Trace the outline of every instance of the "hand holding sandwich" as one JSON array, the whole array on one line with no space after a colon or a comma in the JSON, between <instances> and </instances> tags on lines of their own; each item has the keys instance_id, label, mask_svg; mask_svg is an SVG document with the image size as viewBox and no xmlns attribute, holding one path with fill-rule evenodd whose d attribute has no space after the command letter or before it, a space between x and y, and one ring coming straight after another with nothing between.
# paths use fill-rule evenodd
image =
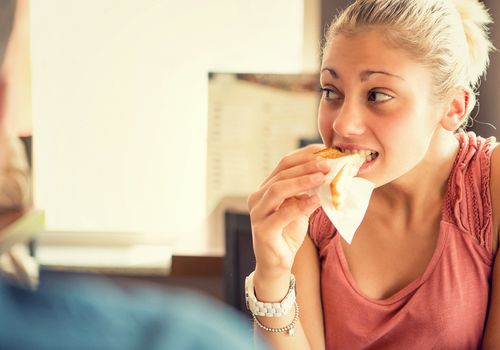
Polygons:
<instances>
[{"instance_id":1,"label":"hand holding sandwich","mask_svg":"<svg viewBox=\"0 0 500 350\"><path fill-rule=\"evenodd\" d=\"M270 281L282 279L287 286L295 255L302 244L307 233L309 216L320 206L317 195L310 196L305 193L322 185L329 167L326 161L318 158L314 153L324 148L324 146L316 144L298 150L284 157L258 190L249 196L248 203L253 234L253 246L256 259L256 265L255 278Z\"/></svg>"}]
</instances>

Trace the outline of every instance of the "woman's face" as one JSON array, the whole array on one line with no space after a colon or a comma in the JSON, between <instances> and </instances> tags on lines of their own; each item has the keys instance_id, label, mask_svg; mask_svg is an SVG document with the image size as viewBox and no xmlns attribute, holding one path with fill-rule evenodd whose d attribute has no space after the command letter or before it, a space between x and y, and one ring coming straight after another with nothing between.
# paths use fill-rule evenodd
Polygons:
<instances>
[{"instance_id":1,"label":"woman's face","mask_svg":"<svg viewBox=\"0 0 500 350\"><path fill-rule=\"evenodd\" d=\"M392 48L385 43L380 32L374 30L356 34L351 36L338 35L329 44L324 53L320 80L323 92L319 108L318 120L320 133L325 145L342 149L366 150L374 152L373 160L368 156L358 175L373 182L379 187L400 177L416 166L425 156L434 133L439 126L440 118L443 113L433 102L432 95L431 73L427 68L413 60L405 51Z\"/></svg>"}]
</instances>

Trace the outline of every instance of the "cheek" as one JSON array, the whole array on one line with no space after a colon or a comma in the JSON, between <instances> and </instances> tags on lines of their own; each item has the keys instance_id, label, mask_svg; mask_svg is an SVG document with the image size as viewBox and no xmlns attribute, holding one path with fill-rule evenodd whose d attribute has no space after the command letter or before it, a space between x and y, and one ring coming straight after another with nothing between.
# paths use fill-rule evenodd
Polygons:
<instances>
[{"instance_id":1,"label":"cheek","mask_svg":"<svg viewBox=\"0 0 500 350\"><path fill-rule=\"evenodd\" d=\"M394 119L389 119L377 126L376 134L383 143L383 147L386 154L386 165L393 169L399 169L405 172L409 170L423 159L428 149L432 134L428 124L421 122L425 115L415 115L408 114Z\"/></svg>"},{"instance_id":2,"label":"cheek","mask_svg":"<svg viewBox=\"0 0 500 350\"><path fill-rule=\"evenodd\" d=\"M328 115L332 114L327 112L326 108L323 107L321 102L318 111L318 129L321 137L324 143L328 146L332 142L333 132L332 125L334 120Z\"/></svg>"}]
</instances>

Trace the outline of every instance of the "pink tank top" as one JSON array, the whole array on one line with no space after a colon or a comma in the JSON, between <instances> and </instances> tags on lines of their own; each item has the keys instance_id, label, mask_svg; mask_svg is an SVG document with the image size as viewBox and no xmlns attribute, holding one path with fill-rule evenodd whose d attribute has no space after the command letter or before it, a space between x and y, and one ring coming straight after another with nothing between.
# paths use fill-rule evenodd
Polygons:
<instances>
[{"instance_id":1,"label":"pink tank top","mask_svg":"<svg viewBox=\"0 0 500 350\"><path fill-rule=\"evenodd\" d=\"M327 349L473 349L480 347L487 313L494 253L492 249L492 210L489 185L491 151L495 143L495 138L483 139L472 133L459 132L460 149L451 172L442 212L438 242L432 257L423 275L387 299L375 300L364 296L357 286L350 272L341 246L340 237L321 208L311 215L309 234L318 249L321 267L321 287L326 343Z\"/></svg>"}]
</instances>

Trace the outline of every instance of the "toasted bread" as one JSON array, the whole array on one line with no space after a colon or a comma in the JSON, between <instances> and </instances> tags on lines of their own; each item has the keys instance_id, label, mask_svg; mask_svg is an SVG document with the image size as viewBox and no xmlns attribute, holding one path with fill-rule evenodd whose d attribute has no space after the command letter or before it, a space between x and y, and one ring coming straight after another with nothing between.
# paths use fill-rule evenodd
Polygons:
<instances>
[{"instance_id":1,"label":"toasted bread","mask_svg":"<svg viewBox=\"0 0 500 350\"><path fill-rule=\"evenodd\" d=\"M332 180L330 184L330 190L332 198L332 204L336 210L341 208L345 197L347 189L346 182L347 177L352 177L353 175L352 171L350 171L352 167L350 164L345 164L338 172ZM317 155L324 158L331 159L335 159L349 155L338 150L334 148L327 148L315 153Z\"/></svg>"},{"instance_id":2,"label":"toasted bread","mask_svg":"<svg viewBox=\"0 0 500 350\"><path fill-rule=\"evenodd\" d=\"M358 168L351 163L347 163L341 168L334 178L330 184L330 189L332 197L332 204L337 210L342 208L346 198L349 191L349 186L351 183L351 179L357 175Z\"/></svg>"},{"instance_id":3,"label":"toasted bread","mask_svg":"<svg viewBox=\"0 0 500 350\"><path fill-rule=\"evenodd\" d=\"M332 159L334 159L349 155L350 154L344 153L334 148L326 148L324 149L319 151L314 153L314 154L319 156L323 158Z\"/></svg>"}]
</instances>

